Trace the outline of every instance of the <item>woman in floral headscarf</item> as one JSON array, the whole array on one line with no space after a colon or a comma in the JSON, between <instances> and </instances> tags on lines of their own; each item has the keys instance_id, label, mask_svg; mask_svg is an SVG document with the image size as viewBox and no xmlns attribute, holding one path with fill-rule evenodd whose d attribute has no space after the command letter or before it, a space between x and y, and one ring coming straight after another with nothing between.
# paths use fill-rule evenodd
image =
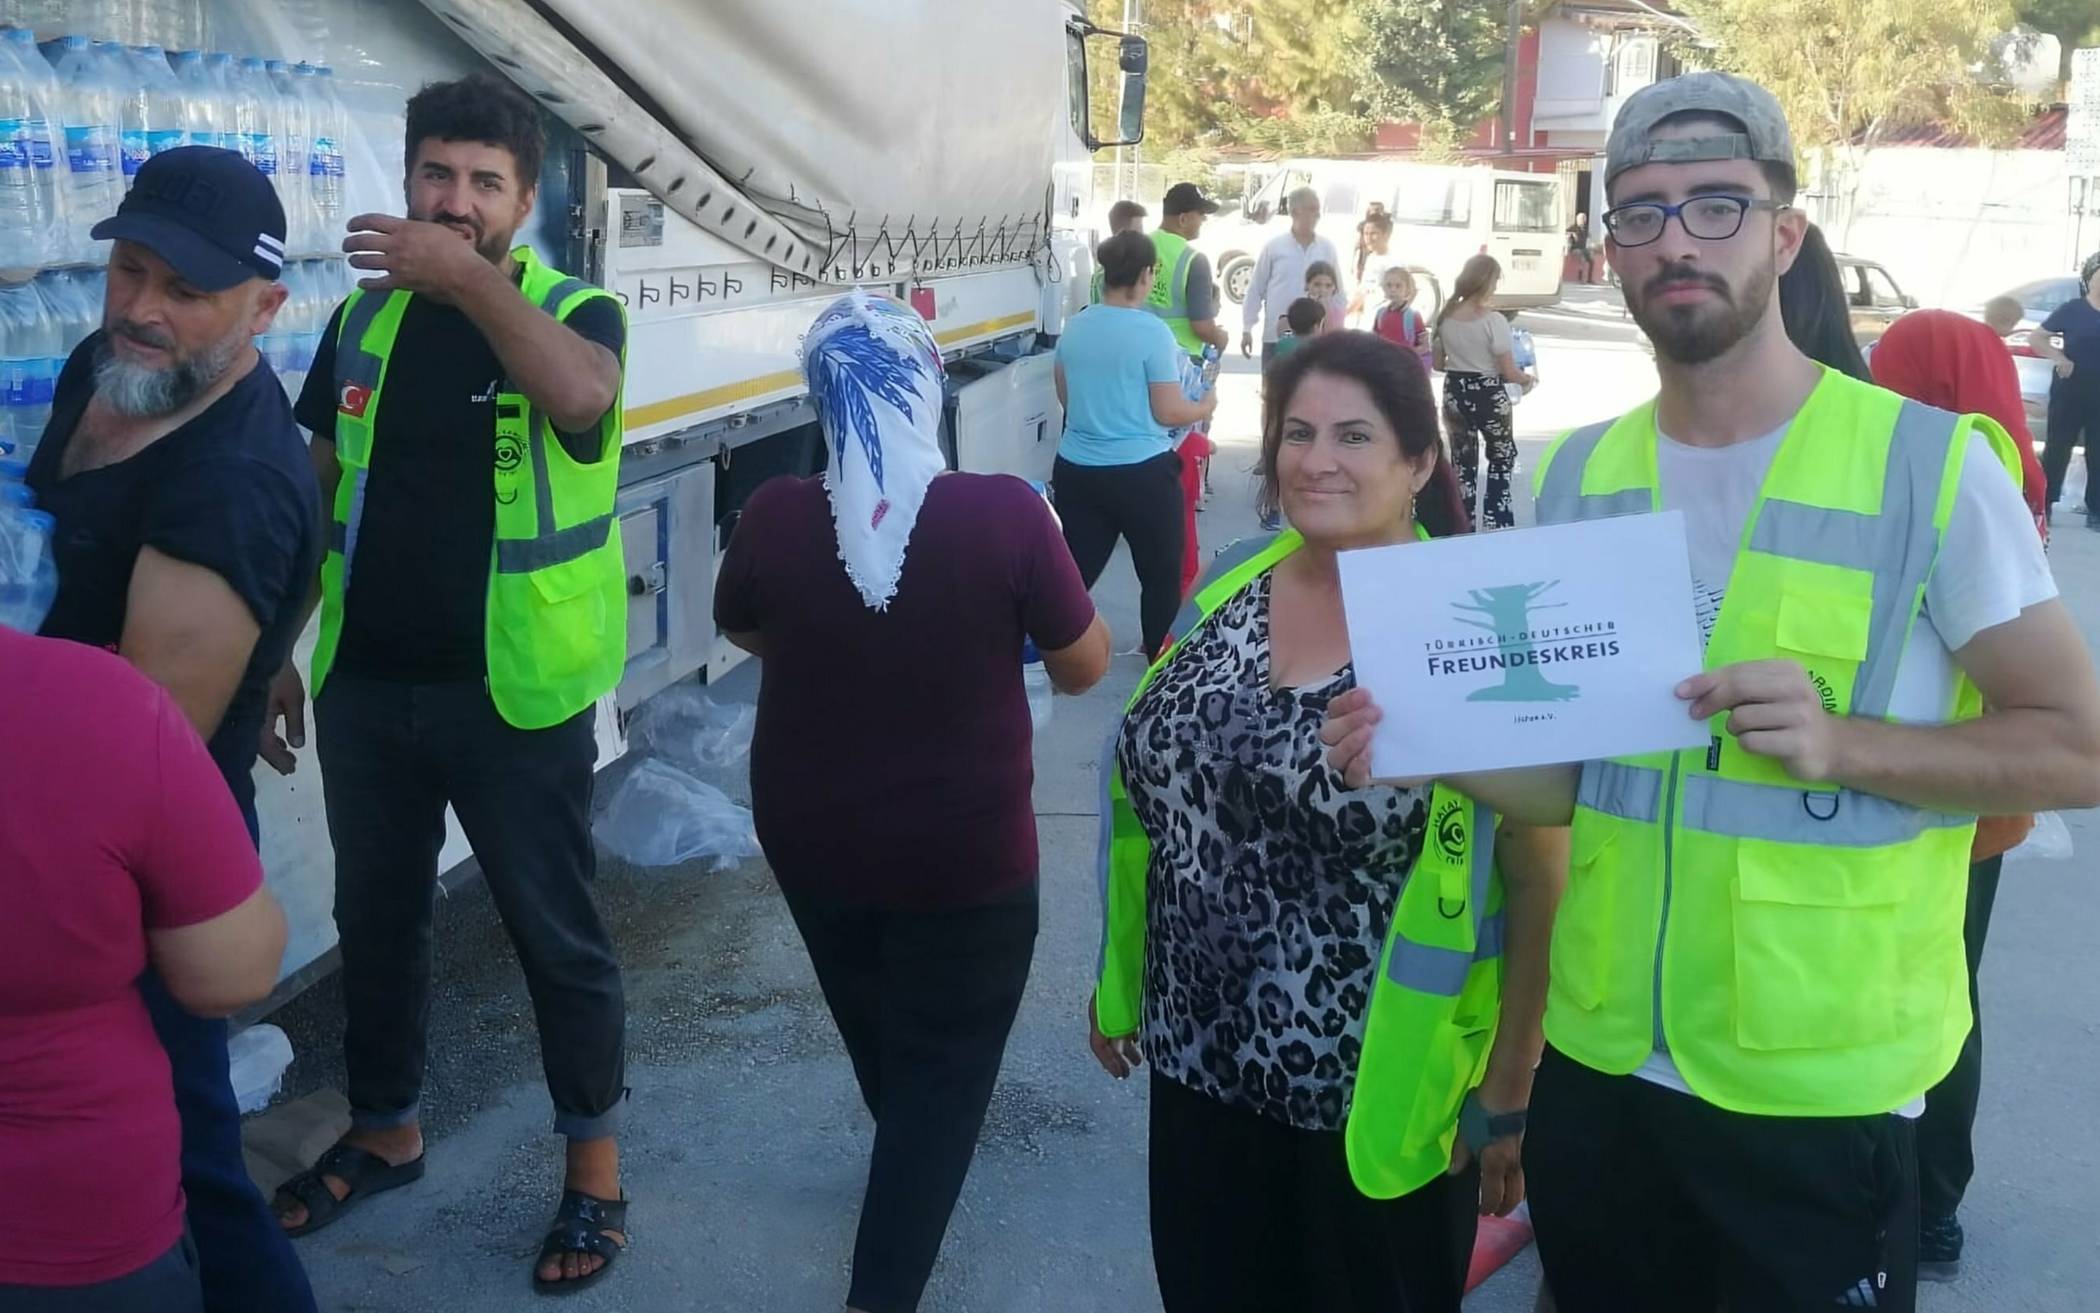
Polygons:
<instances>
[{"instance_id":1,"label":"woman in floral headscarf","mask_svg":"<svg viewBox=\"0 0 2100 1313\"><path fill-rule=\"evenodd\" d=\"M1021 675L1024 642L1038 649L1055 688L1082 693L1107 671L1111 646L1046 501L1018 478L945 472L937 436L943 388L939 352L923 320L903 304L855 291L822 312L806 337L802 360L830 453L823 478L773 480L753 492L728 547L714 602L718 627L763 662L752 762L753 811L760 840L804 941L876 1128L847 1305L865 1313L903 1313L916 1307L966 1173L1032 959L1037 923L1037 840L1032 802L1032 728Z\"/></svg>"}]
</instances>

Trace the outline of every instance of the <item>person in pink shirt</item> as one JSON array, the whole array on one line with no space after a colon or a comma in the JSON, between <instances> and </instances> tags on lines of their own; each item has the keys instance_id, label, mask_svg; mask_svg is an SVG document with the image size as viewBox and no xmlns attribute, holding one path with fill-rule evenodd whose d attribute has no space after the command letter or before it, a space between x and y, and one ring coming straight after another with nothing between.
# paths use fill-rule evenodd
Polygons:
<instances>
[{"instance_id":1,"label":"person in pink shirt","mask_svg":"<svg viewBox=\"0 0 2100 1313\"><path fill-rule=\"evenodd\" d=\"M223 1017L262 998L274 987L287 933L240 812L205 747L170 695L116 655L69 642L29 637L0 625L0 743L6 744L0 835L0 1087L0 1292L0 1308L12 1313L197 1313L203 1308L180 1182L180 1132L168 1062L136 984L150 963L178 1004L197 1014Z\"/></svg>"}]
</instances>

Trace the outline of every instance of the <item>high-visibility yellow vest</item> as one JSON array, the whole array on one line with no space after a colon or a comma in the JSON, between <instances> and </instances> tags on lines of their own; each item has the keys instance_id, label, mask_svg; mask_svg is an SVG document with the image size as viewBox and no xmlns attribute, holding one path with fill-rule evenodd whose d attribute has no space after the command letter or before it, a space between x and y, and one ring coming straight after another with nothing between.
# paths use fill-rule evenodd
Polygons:
<instances>
[{"instance_id":1,"label":"high-visibility yellow vest","mask_svg":"<svg viewBox=\"0 0 2100 1313\"><path fill-rule=\"evenodd\" d=\"M1385 1199L1413 1191L1448 1168L1462 1100L1481 1080L1498 1023L1503 964L1503 885L1494 860L1494 814L1462 795L1438 785L1431 796L1429 831L1395 908L1370 1000L1345 1141L1353 1180L1364 1194ZM1106 1036L1133 1035L1141 1023L1147 924L1146 906L1150 845L1127 794L1115 754L1120 723L1103 761L1101 876L1105 910L1100 972L1095 995L1096 1022ZM1223 604L1304 544L1294 530L1246 541L1223 551L1174 624L1175 641L1144 676L1125 713L1136 703L1178 646Z\"/></svg>"},{"instance_id":2,"label":"high-visibility yellow vest","mask_svg":"<svg viewBox=\"0 0 2100 1313\"><path fill-rule=\"evenodd\" d=\"M1948 1071L1970 1027L1962 928L1973 816L1941 813L1822 782L1795 781L1775 760L1748 754L1726 730L1726 715L1713 719L1709 748L1588 763L1583 769L1572 828L1570 878L1555 921L1546 1034L1557 1049L1603 1073L1630 1074L1660 1045L1698 1096L1730 1111L1777 1116L1853 1116L1889 1112L1918 1097ZM2016 448L1994 422L1935 410L1827 370L1782 439L1749 518L1705 659L1706 669L1777 657L1801 663L1832 714L1886 719L1902 650L1919 614L1973 432L1984 434L2017 478ZM1540 522L1557 523L1659 509L1654 404L1562 437L1534 477ZM1979 715L1981 699L1965 678L1942 713L1949 722Z\"/></svg>"},{"instance_id":3,"label":"high-visibility yellow vest","mask_svg":"<svg viewBox=\"0 0 2100 1313\"><path fill-rule=\"evenodd\" d=\"M614 517L623 429L622 403L617 398L599 424L600 460L584 464L571 458L541 410L506 380L498 394L491 481L496 513L487 608L488 688L506 722L521 729L543 729L569 720L618 685L626 656L626 590L621 544ZM322 570L321 626L311 670L315 693L324 685L338 650L358 533L389 361L412 294L402 290L380 295L358 290L345 301L336 348L336 453L342 468ZM563 320L586 301L611 294L543 264L527 246L511 253L521 267L520 290L527 300Z\"/></svg>"},{"instance_id":4,"label":"high-visibility yellow vest","mask_svg":"<svg viewBox=\"0 0 2100 1313\"><path fill-rule=\"evenodd\" d=\"M1186 240L1173 233L1159 231L1150 235L1156 250L1155 281L1144 307L1165 321L1181 348L1190 356L1201 356L1206 344L1194 334L1188 312L1188 281L1195 250ZM1089 295L1090 304L1101 303L1104 283L1102 271L1097 266L1092 277Z\"/></svg>"}]
</instances>

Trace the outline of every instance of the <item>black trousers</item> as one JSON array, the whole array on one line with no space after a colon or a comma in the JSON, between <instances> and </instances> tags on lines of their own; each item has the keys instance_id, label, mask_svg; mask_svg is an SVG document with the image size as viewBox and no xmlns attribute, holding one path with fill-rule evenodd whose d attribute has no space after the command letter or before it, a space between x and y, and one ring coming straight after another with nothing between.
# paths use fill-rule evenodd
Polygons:
<instances>
[{"instance_id":1,"label":"black trousers","mask_svg":"<svg viewBox=\"0 0 2100 1313\"><path fill-rule=\"evenodd\" d=\"M1038 924L1038 889L1033 885L984 905L953 910L915 911L849 906L787 894L787 900L852 1065L876 1132L857 1232L848 1305L872 1313L909 1313L918 1306L971 1161L1031 965Z\"/></svg>"},{"instance_id":2,"label":"black trousers","mask_svg":"<svg viewBox=\"0 0 2100 1313\"><path fill-rule=\"evenodd\" d=\"M414 685L365 680L337 672L315 701L317 745L337 875L335 914L341 947L348 1097L355 1126L384 1129L416 1122L427 1057L435 895L448 801L459 818L520 961L533 1004L557 1133L582 1141L613 1135L624 1097L624 998L621 971L589 890L596 868L589 825L595 757L594 708L546 731L517 730L502 720L482 682Z\"/></svg>"},{"instance_id":3,"label":"black trousers","mask_svg":"<svg viewBox=\"0 0 2100 1313\"><path fill-rule=\"evenodd\" d=\"M1911 1123L1899 1117L1783 1118L1738 1115L1639 1078L1601 1074L1548 1047L1534 1086L1524 1161L1539 1252L1559 1313L1790 1313L1861 1307L1903 1313L1915 1310L1918 1225Z\"/></svg>"},{"instance_id":4,"label":"black trousers","mask_svg":"<svg viewBox=\"0 0 2100 1313\"><path fill-rule=\"evenodd\" d=\"M1955 1215L1974 1172L1972 1135L1980 1094L1983 1054L1983 1020L1978 985L1978 974L2003 862L2001 855L1971 867L1964 930L1973 1025L1952 1069L1926 1096L1926 1110L1915 1125L1921 1214L1927 1219Z\"/></svg>"},{"instance_id":5,"label":"black trousers","mask_svg":"<svg viewBox=\"0 0 2100 1313\"><path fill-rule=\"evenodd\" d=\"M1458 1313L1477 1228L1478 1164L1393 1200L1374 1200L1359 1193L1350 1179L1342 1134L1302 1130L1215 1099L1155 1072L1150 1083L1149 1179L1153 1254L1165 1313Z\"/></svg>"},{"instance_id":6,"label":"black trousers","mask_svg":"<svg viewBox=\"0 0 2100 1313\"><path fill-rule=\"evenodd\" d=\"M1053 475L1056 505L1068 547L1089 590L1097 583L1120 539L1128 542L1141 590L1140 610L1143 646L1148 657L1158 654L1181 604L1180 574L1185 542L1185 517L1178 456L1170 452L1134 465L1093 467L1057 460Z\"/></svg>"},{"instance_id":7,"label":"black trousers","mask_svg":"<svg viewBox=\"0 0 2100 1313\"><path fill-rule=\"evenodd\" d=\"M2059 500L2074 447L2083 444L2086 450L2086 492L2082 509L2089 515L2100 516L2100 478L2095 478L2100 457L2094 450L2100 446L2100 381L2075 375L2070 379L2053 379L2049 399L2047 428L2042 464L2046 478L2047 504L2052 510Z\"/></svg>"}]
</instances>

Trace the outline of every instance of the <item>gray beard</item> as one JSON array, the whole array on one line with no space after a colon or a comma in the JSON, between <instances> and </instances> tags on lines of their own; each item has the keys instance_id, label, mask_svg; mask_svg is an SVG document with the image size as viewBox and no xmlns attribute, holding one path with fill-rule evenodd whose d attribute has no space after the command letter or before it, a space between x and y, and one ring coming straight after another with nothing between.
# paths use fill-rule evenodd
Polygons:
<instances>
[{"instance_id":1,"label":"gray beard","mask_svg":"<svg viewBox=\"0 0 2100 1313\"><path fill-rule=\"evenodd\" d=\"M1758 328L1771 306L1771 293L1777 277L1776 265L1768 262L1740 291L1707 284L1722 296L1722 303L1712 311L1696 306L1674 306L1658 310L1649 308L1644 295L1628 297L1629 311L1662 356L1677 364L1693 366L1706 364L1731 350Z\"/></svg>"},{"instance_id":2,"label":"gray beard","mask_svg":"<svg viewBox=\"0 0 2100 1313\"><path fill-rule=\"evenodd\" d=\"M157 369L125 361L106 348L95 367L96 392L106 406L119 415L131 418L155 418L172 414L189 405L225 375L250 337L241 331L170 366Z\"/></svg>"}]
</instances>

